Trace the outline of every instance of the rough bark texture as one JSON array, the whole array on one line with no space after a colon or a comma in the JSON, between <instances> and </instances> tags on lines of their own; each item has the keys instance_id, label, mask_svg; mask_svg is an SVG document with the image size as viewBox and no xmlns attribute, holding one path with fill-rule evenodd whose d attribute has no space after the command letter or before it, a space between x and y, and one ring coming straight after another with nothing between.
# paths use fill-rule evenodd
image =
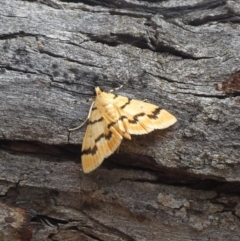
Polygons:
<instances>
[{"instance_id":1,"label":"rough bark texture","mask_svg":"<svg viewBox=\"0 0 240 241\"><path fill-rule=\"evenodd\" d=\"M39 1L0 0L0 104L0 240L29 240L38 241L47 240L58 241L62 240L143 241L180 241L184 240L213 241L240 240L240 53L240 1L198 0L192 1L144 1L126 0L112 1L107 0L71 1L43 0ZM136 99L145 99L167 109L177 117L179 123L164 131L158 131L142 136L134 136L132 141L124 140L119 151L106 160L101 167L91 174L85 175L80 169L80 147L85 129L69 133L68 128L78 125L86 118L90 102L83 102L94 95L94 87L98 86L107 91L126 82L125 86L117 93Z\"/></svg>"}]
</instances>

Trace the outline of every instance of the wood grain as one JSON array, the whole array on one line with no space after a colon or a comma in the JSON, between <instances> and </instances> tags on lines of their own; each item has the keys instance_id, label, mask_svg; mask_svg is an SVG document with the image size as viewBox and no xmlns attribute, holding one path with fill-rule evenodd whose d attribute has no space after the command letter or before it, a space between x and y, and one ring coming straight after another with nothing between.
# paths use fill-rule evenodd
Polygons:
<instances>
[{"instance_id":1,"label":"wood grain","mask_svg":"<svg viewBox=\"0 0 240 241\"><path fill-rule=\"evenodd\" d=\"M213 241L239 240L240 234L239 228L240 206L239 190L240 182L240 110L239 68L240 64L239 20L240 4L236 1L190 1L182 3L178 1L84 1L76 3L53 0L29 1L1 0L0 8L0 118L0 203L25 210L33 210L36 215L29 220L33 241L52 240L111 240L141 241L145 240L180 241L184 240ZM126 83L117 94L136 99L142 99L168 110L178 119L177 124L164 131L157 131L144 136L134 136L131 141L124 140L119 151L106 161L97 171L85 176L80 168L80 150L85 128L69 134L68 128L79 125L86 117L91 103L86 100L94 96L94 87L99 86L106 91ZM3 229L0 225L0 240L5 240Z\"/></svg>"}]
</instances>

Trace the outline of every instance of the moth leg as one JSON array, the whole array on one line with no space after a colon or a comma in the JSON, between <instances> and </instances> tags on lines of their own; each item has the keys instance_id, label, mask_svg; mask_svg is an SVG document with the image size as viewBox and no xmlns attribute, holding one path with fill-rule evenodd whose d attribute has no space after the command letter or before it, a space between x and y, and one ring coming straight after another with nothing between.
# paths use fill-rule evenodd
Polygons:
<instances>
[{"instance_id":1,"label":"moth leg","mask_svg":"<svg viewBox=\"0 0 240 241\"><path fill-rule=\"evenodd\" d=\"M77 127L68 129L68 131L74 131L79 129L89 120L93 106L95 102L92 102L91 106L89 110L88 116L87 117L82 124Z\"/></svg>"}]
</instances>

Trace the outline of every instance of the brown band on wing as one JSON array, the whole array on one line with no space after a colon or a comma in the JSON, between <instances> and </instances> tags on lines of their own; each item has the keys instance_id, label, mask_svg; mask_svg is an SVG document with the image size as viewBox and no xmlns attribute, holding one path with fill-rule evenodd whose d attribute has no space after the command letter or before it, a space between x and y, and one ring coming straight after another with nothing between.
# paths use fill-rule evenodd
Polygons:
<instances>
[{"instance_id":1,"label":"brown band on wing","mask_svg":"<svg viewBox=\"0 0 240 241\"><path fill-rule=\"evenodd\" d=\"M146 114L142 112L133 116L134 119L138 119L138 117L146 116L144 115Z\"/></svg>"},{"instance_id":2,"label":"brown band on wing","mask_svg":"<svg viewBox=\"0 0 240 241\"><path fill-rule=\"evenodd\" d=\"M96 145L95 144L93 148L89 148L85 150L82 151L82 155L87 155L92 154L90 155L95 155L98 149Z\"/></svg>"},{"instance_id":3,"label":"brown band on wing","mask_svg":"<svg viewBox=\"0 0 240 241\"><path fill-rule=\"evenodd\" d=\"M117 123L118 122L110 122L107 127L109 129Z\"/></svg>"},{"instance_id":4,"label":"brown band on wing","mask_svg":"<svg viewBox=\"0 0 240 241\"><path fill-rule=\"evenodd\" d=\"M97 107L93 107L92 110L93 111L97 109Z\"/></svg>"},{"instance_id":5,"label":"brown band on wing","mask_svg":"<svg viewBox=\"0 0 240 241\"><path fill-rule=\"evenodd\" d=\"M118 119L122 121L125 119L129 119L127 117L123 115L124 116L122 116Z\"/></svg>"},{"instance_id":6,"label":"brown band on wing","mask_svg":"<svg viewBox=\"0 0 240 241\"><path fill-rule=\"evenodd\" d=\"M137 114L133 116L133 120L129 120L129 123L134 124L138 123L138 117L146 116L144 115L146 114L142 112L142 113Z\"/></svg>"},{"instance_id":7,"label":"brown band on wing","mask_svg":"<svg viewBox=\"0 0 240 241\"><path fill-rule=\"evenodd\" d=\"M95 139L95 143L99 142L102 138L105 138L105 134L103 133L101 134Z\"/></svg>"},{"instance_id":8,"label":"brown band on wing","mask_svg":"<svg viewBox=\"0 0 240 241\"><path fill-rule=\"evenodd\" d=\"M106 135L105 136L106 139L109 140L110 140L112 136L112 132L110 130L109 133Z\"/></svg>"},{"instance_id":9,"label":"brown band on wing","mask_svg":"<svg viewBox=\"0 0 240 241\"><path fill-rule=\"evenodd\" d=\"M107 127L109 129L116 124L117 124L117 123L119 120L123 121L125 119L129 119L125 116L121 116L118 121L112 122L109 123Z\"/></svg>"},{"instance_id":10,"label":"brown band on wing","mask_svg":"<svg viewBox=\"0 0 240 241\"><path fill-rule=\"evenodd\" d=\"M89 121L88 124L92 124L91 125L96 123L99 122L103 121L103 117L102 117L98 119L93 121Z\"/></svg>"},{"instance_id":11,"label":"brown band on wing","mask_svg":"<svg viewBox=\"0 0 240 241\"><path fill-rule=\"evenodd\" d=\"M82 155L95 155L98 149L97 145L96 144L98 142L103 138L107 139L107 140L111 139L112 135L112 133L110 130L109 133L106 135L103 133L98 136L95 140L95 145L94 144L93 148L89 148L85 150L82 151Z\"/></svg>"},{"instance_id":12,"label":"brown band on wing","mask_svg":"<svg viewBox=\"0 0 240 241\"><path fill-rule=\"evenodd\" d=\"M132 99L128 98L128 101L122 106L119 108L123 109L128 105L129 105Z\"/></svg>"},{"instance_id":13,"label":"brown band on wing","mask_svg":"<svg viewBox=\"0 0 240 241\"><path fill-rule=\"evenodd\" d=\"M95 143L99 142L102 138L104 138L108 140L111 139L112 135L112 133L110 130L109 133L107 135L103 133L98 136L95 140Z\"/></svg>"},{"instance_id":14,"label":"brown band on wing","mask_svg":"<svg viewBox=\"0 0 240 241\"><path fill-rule=\"evenodd\" d=\"M162 111L161 110L158 106L152 113L153 114L147 115L150 119L157 119L158 118L158 114Z\"/></svg>"},{"instance_id":15,"label":"brown band on wing","mask_svg":"<svg viewBox=\"0 0 240 241\"><path fill-rule=\"evenodd\" d=\"M145 115L145 113L141 112L143 113L141 113L134 115L132 120L130 120L126 117L128 116L122 116L118 119L122 121L125 119L128 119L128 122L132 124L134 124L138 123L138 117L146 116ZM108 124L108 128L110 128L110 127L115 125L115 123L116 125L118 121L114 122L112 122Z\"/></svg>"}]
</instances>

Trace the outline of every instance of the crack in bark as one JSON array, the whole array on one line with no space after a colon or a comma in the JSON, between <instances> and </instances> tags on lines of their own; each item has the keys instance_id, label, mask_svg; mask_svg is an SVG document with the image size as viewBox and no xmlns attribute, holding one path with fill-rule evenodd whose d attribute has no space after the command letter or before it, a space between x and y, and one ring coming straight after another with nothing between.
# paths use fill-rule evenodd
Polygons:
<instances>
[{"instance_id":1,"label":"crack in bark","mask_svg":"<svg viewBox=\"0 0 240 241\"><path fill-rule=\"evenodd\" d=\"M194 93L190 92L180 92L179 91L175 92L175 93L187 95L189 96L190 95L199 97L208 98L226 99L227 99L240 96L240 93L230 94L215 95L201 94Z\"/></svg>"},{"instance_id":2,"label":"crack in bark","mask_svg":"<svg viewBox=\"0 0 240 241\"><path fill-rule=\"evenodd\" d=\"M38 51L42 54L45 54L52 57L57 58L63 59L68 61L72 63L75 63L80 64L86 66L95 67L99 69L102 69L102 67L97 65L86 63L81 61L75 60L65 57L64 56L53 53L52 52L41 49Z\"/></svg>"},{"instance_id":3,"label":"crack in bark","mask_svg":"<svg viewBox=\"0 0 240 241\"><path fill-rule=\"evenodd\" d=\"M18 32L6 34L0 34L0 40L16 39L20 37L35 37L35 38L39 35L23 32L25 31L20 31Z\"/></svg>"},{"instance_id":4,"label":"crack in bark","mask_svg":"<svg viewBox=\"0 0 240 241\"><path fill-rule=\"evenodd\" d=\"M217 192L234 193L239 193L240 182L234 181L231 182L223 180L218 179L218 177L213 177L211 178L207 176L194 174L190 173L185 170L175 169L162 166L156 165L156 167L151 167L147 168L143 166L136 166L132 167L124 166L112 162L110 163L105 164L106 169L109 165L119 169L134 170L140 170L154 174L156 177L156 179L152 180L142 178L135 179L121 178L120 181L124 181L126 180L136 182L146 182L154 184L164 184L174 186L186 186L194 189L209 190L216 190ZM28 141L8 141L0 141L0 149L7 150L11 151L11 153L17 152L19 156L22 153L29 155L37 156L41 153L50 156L55 156L55 151L52 152L51 149L56 149L61 152L62 151L61 155L65 155L69 157L73 155L73 159L78 158L80 154L79 145L65 145L65 147L61 145L50 145ZM25 147L25 149L27 144L27 153L18 149L22 146ZM17 189L21 181L29 179L27 177L19 180L16 186ZM39 145L39 149L36 148L36 144ZM145 165L143 159L141 165ZM118 155L120 154L116 154L114 160ZM75 154L73 154L74 148L75 150ZM45 154L44 150L48 150ZM31 153L31 146L33 147ZM16 147L17 151L14 151Z\"/></svg>"},{"instance_id":5,"label":"crack in bark","mask_svg":"<svg viewBox=\"0 0 240 241\"><path fill-rule=\"evenodd\" d=\"M122 238L127 241L136 241L136 240L127 234L121 231L116 228L114 228L104 224L97 220L92 217L85 212L83 210L83 214L87 217L92 221L98 225L102 227L107 229L109 233L116 235L118 237Z\"/></svg>"},{"instance_id":6,"label":"crack in bark","mask_svg":"<svg viewBox=\"0 0 240 241\"><path fill-rule=\"evenodd\" d=\"M6 68L4 69L17 72L29 74L33 74L36 75L37 73L38 72L29 71L22 69L12 67L9 65L1 65L0 67L2 68Z\"/></svg>"}]
</instances>

